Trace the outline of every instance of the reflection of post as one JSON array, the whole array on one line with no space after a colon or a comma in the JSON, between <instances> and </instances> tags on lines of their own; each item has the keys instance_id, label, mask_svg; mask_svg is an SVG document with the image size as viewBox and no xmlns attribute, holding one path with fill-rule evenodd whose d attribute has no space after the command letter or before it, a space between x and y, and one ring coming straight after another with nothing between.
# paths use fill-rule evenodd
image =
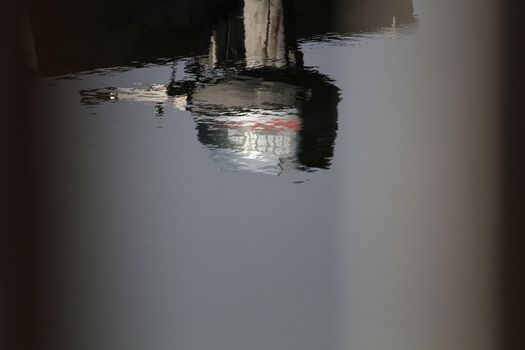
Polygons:
<instances>
[{"instance_id":1,"label":"reflection of post","mask_svg":"<svg viewBox=\"0 0 525 350\"><path fill-rule=\"evenodd\" d=\"M282 0L246 0L244 7L245 48L246 50L246 64L247 68L264 67L275 67L280 68L286 65L286 50L284 36L284 28Z\"/></svg>"},{"instance_id":2,"label":"reflection of post","mask_svg":"<svg viewBox=\"0 0 525 350\"><path fill-rule=\"evenodd\" d=\"M216 39L217 34L214 32L211 37L210 40L209 59L209 68L212 69L216 67L217 63L217 37Z\"/></svg>"}]
</instances>

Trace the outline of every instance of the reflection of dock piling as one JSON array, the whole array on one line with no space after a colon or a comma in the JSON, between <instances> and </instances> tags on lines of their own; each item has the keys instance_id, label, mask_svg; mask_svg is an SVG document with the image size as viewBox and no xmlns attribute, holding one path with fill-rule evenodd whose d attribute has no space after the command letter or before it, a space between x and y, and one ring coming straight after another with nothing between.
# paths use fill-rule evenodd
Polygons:
<instances>
[{"instance_id":1,"label":"reflection of dock piling","mask_svg":"<svg viewBox=\"0 0 525 350\"><path fill-rule=\"evenodd\" d=\"M38 66L33 34L31 23L31 19L29 11L23 10L19 17L19 41L21 56L21 61L23 69L34 75L38 74Z\"/></svg>"},{"instance_id":2,"label":"reflection of dock piling","mask_svg":"<svg viewBox=\"0 0 525 350\"><path fill-rule=\"evenodd\" d=\"M281 68L285 66L286 51L285 46L283 15L283 10L282 1L278 0L259 1L255 0L245 0L244 5L244 11L246 64L248 68L264 66L273 66L277 68Z\"/></svg>"}]
</instances>

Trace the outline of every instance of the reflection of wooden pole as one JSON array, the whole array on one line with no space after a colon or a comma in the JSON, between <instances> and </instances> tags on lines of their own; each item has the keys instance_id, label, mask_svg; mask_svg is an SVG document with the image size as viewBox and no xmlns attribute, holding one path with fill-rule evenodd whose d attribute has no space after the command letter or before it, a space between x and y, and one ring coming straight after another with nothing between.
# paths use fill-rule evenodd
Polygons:
<instances>
[{"instance_id":1,"label":"reflection of wooden pole","mask_svg":"<svg viewBox=\"0 0 525 350\"><path fill-rule=\"evenodd\" d=\"M22 66L26 69L31 73L35 75L38 73L38 69L36 53L35 49L32 29L31 24L30 14L24 11L19 18L19 36L20 44L21 60Z\"/></svg>"},{"instance_id":2,"label":"reflection of wooden pole","mask_svg":"<svg viewBox=\"0 0 525 350\"><path fill-rule=\"evenodd\" d=\"M245 38L246 64L248 68L274 67L281 68L286 66L286 56L284 36L284 24L282 8L282 0L246 0L244 4L244 18Z\"/></svg>"}]
</instances>

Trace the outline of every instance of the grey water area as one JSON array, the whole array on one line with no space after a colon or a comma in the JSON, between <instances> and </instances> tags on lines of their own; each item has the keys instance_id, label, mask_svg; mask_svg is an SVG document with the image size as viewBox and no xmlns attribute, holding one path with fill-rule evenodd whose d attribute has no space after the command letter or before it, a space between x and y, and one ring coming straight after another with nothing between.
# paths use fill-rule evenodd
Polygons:
<instances>
[{"instance_id":1,"label":"grey water area","mask_svg":"<svg viewBox=\"0 0 525 350\"><path fill-rule=\"evenodd\" d=\"M248 0L224 8L215 4L189 24L175 16L173 33L164 29L140 34L132 46L124 30L97 31L82 28L76 41L65 41L54 57L45 47L60 46L60 35L76 35L74 25L70 33L39 29L38 18L33 21L35 49L41 74L36 83L56 165L49 183L56 210L54 218L61 247L57 258L57 346L72 349L176 349L180 350L293 349L404 349L495 349L495 291L496 169L499 162L497 120L497 5L495 1L366 0L328 1L324 7L312 1Z\"/></svg>"}]
</instances>

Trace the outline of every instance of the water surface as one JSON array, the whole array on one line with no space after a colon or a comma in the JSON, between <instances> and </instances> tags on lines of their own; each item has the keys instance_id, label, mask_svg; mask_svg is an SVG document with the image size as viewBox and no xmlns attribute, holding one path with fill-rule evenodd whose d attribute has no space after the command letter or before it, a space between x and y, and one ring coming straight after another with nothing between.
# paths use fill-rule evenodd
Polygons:
<instances>
[{"instance_id":1,"label":"water surface","mask_svg":"<svg viewBox=\"0 0 525 350\"><path fill-rule=\"evenodd\" d=\"M88 21L73 13L46 27L37 17L33 24L40 73L39 88L56 165L49 184L54 191L57 228L64 253L57 258L63 275L60 289L61 346L77 349L357 349L492 349L492 241L496 218L491 204L495 197L496 141L494 32L490 26L495 6L490 0L476 1L377 0L317 1L246 0L242 2L188 1L130 5L126 10L89 11ZM48 50L67 42L67 49Z\"/></svg>"}]
</instances>

